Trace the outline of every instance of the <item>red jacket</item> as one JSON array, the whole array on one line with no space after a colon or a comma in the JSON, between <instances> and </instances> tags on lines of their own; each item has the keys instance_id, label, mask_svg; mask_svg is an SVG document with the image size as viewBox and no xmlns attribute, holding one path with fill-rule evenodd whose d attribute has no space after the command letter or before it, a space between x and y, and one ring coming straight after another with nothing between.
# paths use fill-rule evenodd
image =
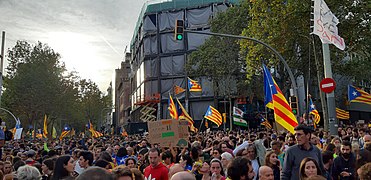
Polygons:
<instances>
[{"instance_id":1,"label":"red jacket","mask_svg":"<svg viewBox=\"0 0 371 180\"><path fill-rule=\"evenodd\" d=\"M160 162L157 166L153 167L150 165L144 169L144 176L146 180L168 180L168 169L161 163Z\"/></svg>"}]
</instances>

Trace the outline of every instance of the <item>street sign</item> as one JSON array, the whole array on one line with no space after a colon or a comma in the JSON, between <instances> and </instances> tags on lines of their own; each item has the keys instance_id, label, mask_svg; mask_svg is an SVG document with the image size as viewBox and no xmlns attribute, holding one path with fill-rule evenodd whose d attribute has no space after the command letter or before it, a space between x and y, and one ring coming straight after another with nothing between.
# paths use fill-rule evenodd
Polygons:
<instances>
[{"instance_id":1,"label":"street sign","mask_svg":"<svg viewBox=\"0 0 371 180\"><path fill-rule=\"evenodd\" d=\"M334 91L336 86L336 85L335 81L331 78L325 78L321 81L320 85L320 89L324 92L326 93L330 93Z\"/></svg>"}]
</instances>

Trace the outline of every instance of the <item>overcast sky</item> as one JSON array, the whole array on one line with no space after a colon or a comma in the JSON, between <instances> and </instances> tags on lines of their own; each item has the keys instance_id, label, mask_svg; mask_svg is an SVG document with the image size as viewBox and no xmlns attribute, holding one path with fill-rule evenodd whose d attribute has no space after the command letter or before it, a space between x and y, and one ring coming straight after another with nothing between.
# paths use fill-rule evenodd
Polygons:
<instances>
[{"instance_id":1,"label":"overcast sky","mask_svg":"<svg viewBox=\"0 0 371 180\"><path fill-rule=\"evenodd\" d=\"M131 40L138 16L143 4L148 0L0 0L0 31L6 31L6 49L13 47L17 40L25 40L33 44L39 41L48 45L62 56L61 61L65 62L66 66L69 71L77 71L80 77L93 80L104 93L108 87L113 75L114 69L119 68L120 63L123 59L125 46L129 46ZM5 61L4 68L8 65Z\"/></svg>"}]
</instances>

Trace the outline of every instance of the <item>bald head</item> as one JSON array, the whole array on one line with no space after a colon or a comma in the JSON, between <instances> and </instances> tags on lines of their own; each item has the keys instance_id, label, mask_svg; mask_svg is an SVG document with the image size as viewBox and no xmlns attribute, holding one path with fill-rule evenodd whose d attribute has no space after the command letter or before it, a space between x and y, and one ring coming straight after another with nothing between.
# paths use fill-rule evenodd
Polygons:
<instances>
[{"instance_id":1,"label":"bald head","mask_svg":"<svg viewBox=\"0 0 371 180\"><path fill-rule=\"evenodd\" d=\"M195 176L189 172L187 171L181 171L183 172L179 172L175 174L171 177L171 180L196 180Z\"/></svg>"},{"instance_id":2,"label":"bald head","mask_svg":"<svg viewBox=\"0 0 371 180\"><path fill-rule=\"evenodd\" d=\"M261 166L259 169L259 179L262 180L274 180L274 177L272 168L271 168L267 166Z\"/></svg>"},{"instance_id":3,"label":"bald head","mask_svg":"<svg viewBox=\"0 0 371 180\"><path fill-rule=\"evenodd\" d=\"M363 139L365 143L367 142L371 142L371 135L365 134L367 135L364 135Z\"/></svg>"},{"instance_id":4,"label":"bald head","mask_svg":"<svg viewBox=\"0 0 371 180\"><path fill-rule=\"evenodd\" d=\"M185 171L184 170L184 169L181 164L177 164L179 163L175 164L171 167L170 166L169 173L169 179L175 174L179 172Z\"/></svg>"}]
</instances>

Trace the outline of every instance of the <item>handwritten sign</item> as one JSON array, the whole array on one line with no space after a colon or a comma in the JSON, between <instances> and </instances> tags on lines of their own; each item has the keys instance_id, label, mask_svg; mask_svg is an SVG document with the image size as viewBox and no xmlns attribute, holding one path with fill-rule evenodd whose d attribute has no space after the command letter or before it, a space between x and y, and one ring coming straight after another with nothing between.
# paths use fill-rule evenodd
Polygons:
<instances>
[{"instance_id":1,"label":"handwritten sign","mask_svg":"<svg viewBox=\"0 0 371 180\"><path fill-rule=\"evenodd\" d=\"M322 42L327 44L331 43L341 50L345 50L345 44L344 39L339 36L338 34L338 30L337 25L339 21L331 11L328 7L324 0L315 0L314 3L314 20L313 33L319 36Z\"/></svg>"},{"instance_id":2,"label":"handwritten sign","mask_svg":"<svg viewBox=\"0 0 371 180\"><path fill-rule=\"evenodd\" d=\"M148 122L149 140L150 144L160 144L164 147L171 145L174 146L178 145L179 143L183 144L187 142L188 134L188 122L184 121L180 121L172 119L167 119L169 120L164 120Z\"/></svg>"}]
</instances>

